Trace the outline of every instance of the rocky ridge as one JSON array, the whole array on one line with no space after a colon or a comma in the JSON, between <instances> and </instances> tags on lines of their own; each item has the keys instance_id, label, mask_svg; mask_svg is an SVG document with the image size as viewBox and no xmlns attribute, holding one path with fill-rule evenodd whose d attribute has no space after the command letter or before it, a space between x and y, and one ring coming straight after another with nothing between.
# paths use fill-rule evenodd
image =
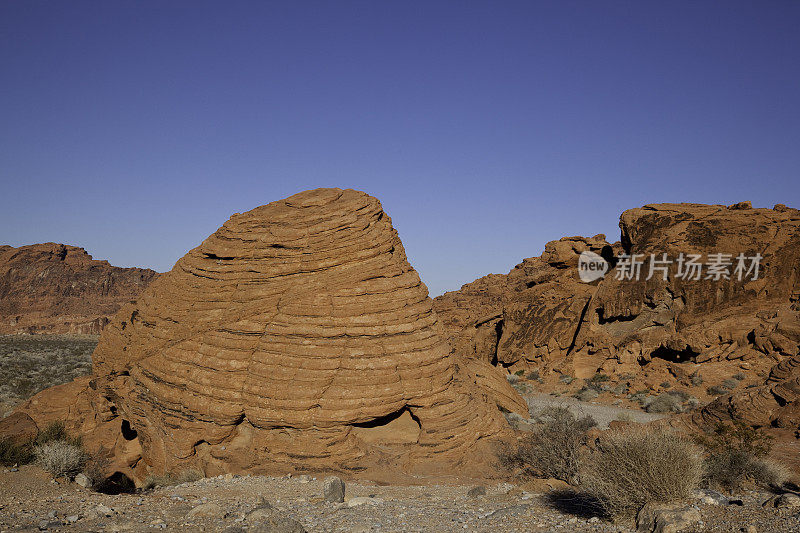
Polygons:
<instances>
[{"instance_id":1,"label":"rocky ridge","mask_svg":"<svg viewBox=\"0 0 800 533\"><path fill-rule=\"evenodd\" d=\"M106 261L95 260L84 249L62 244L46 243L18 247L0 246L0 334L35 333L98 334L122 305L136 299L158 273L150 269L113 267Z\"/></svg>"},{"instance_id":2,"label":"rocky ridge","mask_svg":"<svg viewBox=\"0 0 800 533\"><path fill-rule=\"evenodd\" d=\"M800 363L800 211L777 204L774 209L754 209L746 202L729 206L693 204L655 204L625 211L620 218L621 240L612 244L602 234L591 238L570 237L548 243L542 256L526 259L506 275L489 275L435 299L434 306L448 334L453 351L515 371L532 372L545 388L561 389L573 378L618 380L623 390L667 390L734 377L748 385L731 394L712 388L700 400L713 402L688 417L696 424L711 426L722 421L740 420L765 429L796 445L785 453L795 455L800 428ZM581 282L578 271L579 257L586 251L605 257L611 269L604 277L589 283ZM643 259L640 278L618 275L617 257L623 254ZM698 255L706 269L698 276L679 276L677 258ZM707 268L715 254L728 254L728 275L716 276ZM736 272L738 254L746 258L760 256L759 271ZM661 259L671 259L666 276L659 269L648 275L652 256Z\"/></svg>"}]
</instances>

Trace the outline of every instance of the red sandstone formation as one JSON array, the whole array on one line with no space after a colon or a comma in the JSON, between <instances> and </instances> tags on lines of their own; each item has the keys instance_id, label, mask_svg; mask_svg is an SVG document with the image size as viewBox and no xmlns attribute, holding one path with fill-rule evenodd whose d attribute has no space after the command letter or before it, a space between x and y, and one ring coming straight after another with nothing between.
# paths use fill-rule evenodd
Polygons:
<instances>
[{"instance_id":1,"label":"red sandstone formation","mask_svg":"<svg viewBox=\"0 0 800 533\"><path fill-rule=\"evenodd\" d=\"M741 373L752 386L720 397L703 408L671 422L678 426L689 420L693 427L713 428L717 423L735 421L766 429L778 438L784 459L795 459L800 434L800 211L779 205L772 209L753 209L748 202L727 207L693 204L656 204L624 212L620 220L622 241L611 246L601 234L590 239L575 237L549 243L541 257L527 259L505 276L489 275L435 300L434 306L449 334L453 350L512 369L536 369L550 387L561 374L587 379L599 372L652 390L661 381L689 387L692 373L719 380ZM670 266L667 280L657 270L649 281L648 261L642 267L642 279L618 279L614 268L601 280L585 284L578 278L578 254L588 250L611 258L621 253L676 258L681 254L700 254L704 263L715 253L732 254L729 279L706 279L706 270L698 280L679 278L676 264ZM737 254L761 255L759 275L734 275Z\"/></svg>"},{"instance_id":2,"label":"red sandstone formation","mask_svg":"<svg viewBox=\"0 0 800 533\"><path fill-rule=\"evenodd\" d=\"M798 309L800 294L800 211L779 206L774 209L753 209L746 203L729 207L694 204L657 204L627 211L621 217L622 242L610 246L602 234L590 239L575 237L549 243L541 257L527 259L505 276L489 275L435 300L435 307L456 351L506 366L589 377L598 371L611 374L635 373L658 358L680 367L724 361L747 362L769 366L798 352L800 329ZM759 277L691 280L677 278L674 263L666 281L657 273L647 281L648 263L644 263L641 280L618 280L613 269L601 280L589 284L579 281L577 265L580 252L588 250L611 257L621 253L677 257L681 254L700 254L704 262L713 253L761 255Z\"/></svg>"},{"instance_id":3,"label":"red sandstone formation","mask_svg":"<svg viewBox=\"0 0 800 533\"><path fill-rule=\"evenodd\" d=\"M71 333L98 334L122 305L135 299L158 274L150 269L112 267L107 261L95 260L81 248L61 244L47 243L18 247L0 246L0 334L19 333Z\"/></svg>"},{"instance_id":4,"label":"red sandstone formation","mask_svg":"<svg viewBox=\"0 0 800 533\"><path fill-rule=\"evenodd\" d=\"M377 199L354 190L320 189L299 194L234 216L204 242L180 259L169 273L159 276L135 303L124 305L103 333L93 357L93 375L41 393L17 410L15 425L25 425L28 415L37 426L57 418L67 421L68 428L81 434L89 448L104 448L114 455L116 468L139 479L151 472L173 471L190 466L202 468L206 474L324 468L365 469L380 462L382 469L395 465L404 471L474 462L476 447L509 431L495 402L511 410L527 412L525 404L491 365L450 356L425 286L406 258L402 243Z\"/></svg>"}]
</instances>

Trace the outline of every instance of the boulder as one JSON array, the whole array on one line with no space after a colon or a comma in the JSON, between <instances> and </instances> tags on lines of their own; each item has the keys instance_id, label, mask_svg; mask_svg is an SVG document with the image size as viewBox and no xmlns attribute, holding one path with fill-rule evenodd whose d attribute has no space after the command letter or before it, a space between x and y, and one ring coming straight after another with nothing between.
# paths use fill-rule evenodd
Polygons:
<instances>
[{"instance_id":1,"label":"boulder","mask_svg":"<svg viewBox=\"0 0 800 533\"><path fill-rule=\"evenodd\" d=\"M345 491L345 484L341 479L335 476L326 477L323 482L324 501L335 503L340 503L344 501Z\"/></svg>"},{"instance_id":2,"label":"boulder","mask_svg":"<svg viewBox=\"0 0 800 533\"><path fill-rule=\"evenodd\" d=\"M699 510L695 507L677 503L668 504L658 503L647 503L637 514L636 521L637 533L676 533L695 529L703 522Z\"/></svg>"},{"instance_id":3,"label":"boulder","mask_svg":"<svg viewBox=\"0 0 800 533\"><path fill-rule=\"evenodd\" d=\"M212 502L208 502L196 506L187 513L187 518L223 518L227 514L220 505Z\"/></svg>"},{"instance_id":4,"label":"boulder","mask_svg":"<svg viewBox=\"0 0 800 533\"><path fill-rule=\"evenodd\" d=\"M207 477L225 473L268 473L320 469L363 470L378 464L407 471L488 463L490 440L507 437L511 431L497 405L510 401L528 409L514 391L500 386L500 373L486 363L480 368L449 352L426 288L408 261L396 230L377 199L355 190L316 189L233 216L223 226L149 285L136 302L124 305L103 332L93 356L93 375L40 393L18 409L39 424L59 418L92 449L112 450L114 470L141 481L146 475L200 468ZM383 429L391 423L403 424L402 440Z\"/></svg>"}]
</instances>

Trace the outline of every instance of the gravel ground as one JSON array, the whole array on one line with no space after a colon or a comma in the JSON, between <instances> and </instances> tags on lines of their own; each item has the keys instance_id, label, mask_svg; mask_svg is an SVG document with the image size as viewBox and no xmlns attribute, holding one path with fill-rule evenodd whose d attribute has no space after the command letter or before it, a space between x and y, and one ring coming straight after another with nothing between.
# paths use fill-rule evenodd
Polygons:
<instances>
[{"instance_id":1,"label":"gravel ground","mask_svg":"<svg viewBox=\"0 0 800 533\"><path fill-rule=\"evenodd\" d=\"M267 477L257 476L211 478L139 494L107 495L95 493L66 481L55 484L37 467L29 466L14 472L0 472L0 531L66 530L71 531L142 531L163 530L236 532L258 529L258 520L248 514L266 500L284 516L297 520L308 532L354 532L359 531L412 532L419 531L452 532L472 531L479 532L515 531L536 532L632 532L632 521L615 524L589 516L579 516L548 504L548 496L529 492L507 483L486 487L486 495L472 497L467 494L472 486L458 485L384 486L363 482L347 482L345 503L324 502L322 476ZM753 525L758 532L800 532L799 508L792 511L765 509L760 506L770 495L765 493L743 494L744 505L723 507L697 503L704 525L695 531L736 532ZM192 516L189 512L202 505L213 510L212 516Z\"/></svg>"},{"instance_id":2,"label":"gravel ground","mask_svg":"<svg viewBox=\"0 0 800 533\"><path fill-rule=\"evenodd\" d=\"M640 423L644 423L663 418L668 415L660 414L651 414L638 409L627 408L583 402L568 396L554 396L546 394L523 394L532 414L544 408L553 406L568 407L577 417L589 415L593 417L600 429L607 429L610 422L616 420L625 420Z\"/></svg>"}]
</instances>

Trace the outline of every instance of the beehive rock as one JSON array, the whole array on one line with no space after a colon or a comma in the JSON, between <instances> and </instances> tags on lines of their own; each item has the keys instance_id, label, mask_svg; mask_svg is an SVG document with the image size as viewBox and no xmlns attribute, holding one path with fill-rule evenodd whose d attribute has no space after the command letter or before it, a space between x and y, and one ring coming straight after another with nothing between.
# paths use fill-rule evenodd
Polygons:
<instances>
[{"instance_id":1,"label":"beehive rock","mask_svg":"<svg viewBox=\"0 0 800 533\"><path fill-rule=\"evenodd\" d=\"M396 230L376 198L353 190L317 189L232 216L220 229L178 261L172 270L155 280L136 303L123 307L103 333L93 357L93 378L83 400L70 417L88 440L125 453L126 464L139 479L148 471L172 471L189 465L203 468L207 473L264 471L282 464L287 468L366 468L379 461L419 465L426 460L465 461L476 444L508 430L503 417L494 404L514 399L489 399L492 390L508 395L509 389L500 390L497 378L485 380L449 354L424 284L408 262ZM21 408L39 423L44 404L52 405L46 391ZM381 443L382 428L410 422L419 428ZM132 457L131 440L141 445L141 461Z\"/></svg>"}]
</instances>

